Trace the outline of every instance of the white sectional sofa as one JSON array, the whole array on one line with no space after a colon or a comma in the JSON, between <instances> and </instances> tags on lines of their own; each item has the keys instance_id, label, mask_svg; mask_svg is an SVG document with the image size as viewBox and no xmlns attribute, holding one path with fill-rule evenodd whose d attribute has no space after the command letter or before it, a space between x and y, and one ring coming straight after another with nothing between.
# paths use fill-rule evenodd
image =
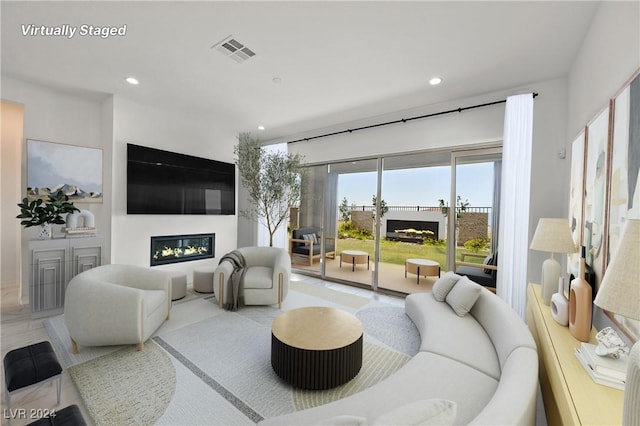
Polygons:
<instances>
[{"instance_id":1,"label":"white sectional sofa","mask_svg":"<svg viewBox=\"0 0 640 426\"><path fill-rule=\"evenodd\" d=\"M505 425L533 425L535 421L538 374L538 361L535 343L525 323L505 302L493 293L463 277L457 277L453 289L442 302L433 297L438 294L434 285L434 293L412 294L405 299L405 311L418 328L422 341L419 353L393 375L360 393L322 406L265 420L261 424L284 425L315 424L417 424L408 419L423 400L427 406L433 399L452 401L457 412L450 419L454 424ZM471 309L467 315L459 316L451 307L457 303ZM465 285L478 295L474 303L462 290ZM443 418L434 417L435 421L427 424L440 424ZM459 289L457 301L452 298L455 289ZM450 272L445 277L456 276Z\"/></svg>"}]
</instances>

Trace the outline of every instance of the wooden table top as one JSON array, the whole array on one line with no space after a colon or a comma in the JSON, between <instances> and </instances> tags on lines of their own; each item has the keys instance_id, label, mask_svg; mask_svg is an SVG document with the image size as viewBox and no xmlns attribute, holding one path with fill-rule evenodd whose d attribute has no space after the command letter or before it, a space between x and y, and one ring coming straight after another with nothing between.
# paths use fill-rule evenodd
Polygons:
<instances>
[{"instance_id":1,"label":"wooden table top","mask_svg":"<svg viewBox=\"0 0 640 426\"><path fill-rule=\"evenodd\" d=\"M426 259L411 258L406 260L407 263L416 265L421 266L439 266L438 262Z\"/></svg>"},{"instance_id":2,"label":"wooden table top","mask_svg":"<svg viewBox=\"0 0 640 426\"><path fill-rule=\"evenodd\" d=\"M312 350L330 350L344 347L351 344L360 338L363 333L363 327L360 321L352 314L335 308L325 307L304 307L288 311L276 317L272 325L272 334L279 340L287 345L301 349Z\"/></svg>"}]
</instances>

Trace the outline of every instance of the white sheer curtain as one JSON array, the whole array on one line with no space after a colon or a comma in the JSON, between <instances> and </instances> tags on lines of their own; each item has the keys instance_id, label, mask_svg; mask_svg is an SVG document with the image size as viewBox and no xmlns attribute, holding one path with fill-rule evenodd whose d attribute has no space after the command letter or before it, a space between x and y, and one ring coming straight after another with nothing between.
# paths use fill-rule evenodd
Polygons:
<instances>
[{"instance_id":1,"label":"white sheer curtain","mask_svg":"<svg viewBox=\"0 0 640 426\"><path fill-rule=\"evenodd\" d=\"M499 246L497 284L497 294L524 318L526 306L527 268L529 228L529 212L533 115L533 94L524 94L507 98L504 129L502 167Z\"/></svg>"},{"instance_id":2,"label":"white sheer curtain","mask_svg":"<svg viewBox=\"0 0 640 426\"><path fill-rule=\"evenodd\" d=\"M273 237L273 247L287 248L287 226L286 222L277 229ZM266 222L260 217L258 221L257 238L257 246L269 246L269 232L265 224ZM288 148L286 143L281 144L267 145L261 148L267 152L288 152Z\"/></svg>"}]
</instances>

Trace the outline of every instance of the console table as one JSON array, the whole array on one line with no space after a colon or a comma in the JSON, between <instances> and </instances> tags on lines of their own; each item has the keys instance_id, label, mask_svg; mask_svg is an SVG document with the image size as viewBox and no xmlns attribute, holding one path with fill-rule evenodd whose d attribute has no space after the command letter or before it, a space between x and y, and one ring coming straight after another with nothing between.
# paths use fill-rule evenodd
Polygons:
<instances>
[{"instance_id":1,"label":"console table","mask_svg":"<svg viewBox=\"0 0 640 426\"><path fill-rule=\"evenodd\" d=\"M88 237L84 238L57 238L45 240L30 240L23 255L23 281L23 291L28 290L31 313L52 313L63 308L66 287L71 278L84 271L100 265L104 262L104 256L103 249L104 241L103 237Z\"/></svg>"},{"instance_id":2,"label":"console table","mask_svg":"<svg viewBox=\"0 0 640 426\"><path fill-rule=\"evenodd\" d=\"M527 323L537 345L539 357L539 376L548 425L610 425L621 424L623 404L623 391L595 383L584 369L574 354L574 349L580 346L580 342L571 335L568 328L557 323L551 315L550 307L543 304L539 284L529 284L527 292ZM598 343L595 338L596 330L592 327L590 343Z\"/></svg>"}]
</instances>

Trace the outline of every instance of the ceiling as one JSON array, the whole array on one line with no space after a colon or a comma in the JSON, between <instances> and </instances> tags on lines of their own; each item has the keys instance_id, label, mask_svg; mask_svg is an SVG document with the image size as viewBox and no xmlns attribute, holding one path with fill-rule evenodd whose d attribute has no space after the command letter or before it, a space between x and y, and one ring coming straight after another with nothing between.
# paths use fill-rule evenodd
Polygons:
<instances>
[{"instance_id":1,"label":"ceiling","mask_svg":"<svg viewBox=\"0 0 640 426\"><path fill-rule=\"evenodd\" d=\"M504 2L356 1L282 2L260 1L83 2L29 1L23 2L1 1L1 75L51 86L97 100L112 93L143 104L175 107L187 114L231 126L234 132L249 131L268 139L357 119L492 92L567 75L597 8L598 2ZM103 38L92 36L57 37L23 36L22 25L127 26L126 36ZM237 63L211 47L230 34L257 54L243 63ZM430 86L427 81L435 75L444 79L440 86ZM139 86L131 86L123 80L128 75L141 80ZM257 125L267 128L259 133Z\"/></svg>"}]
</instances>

